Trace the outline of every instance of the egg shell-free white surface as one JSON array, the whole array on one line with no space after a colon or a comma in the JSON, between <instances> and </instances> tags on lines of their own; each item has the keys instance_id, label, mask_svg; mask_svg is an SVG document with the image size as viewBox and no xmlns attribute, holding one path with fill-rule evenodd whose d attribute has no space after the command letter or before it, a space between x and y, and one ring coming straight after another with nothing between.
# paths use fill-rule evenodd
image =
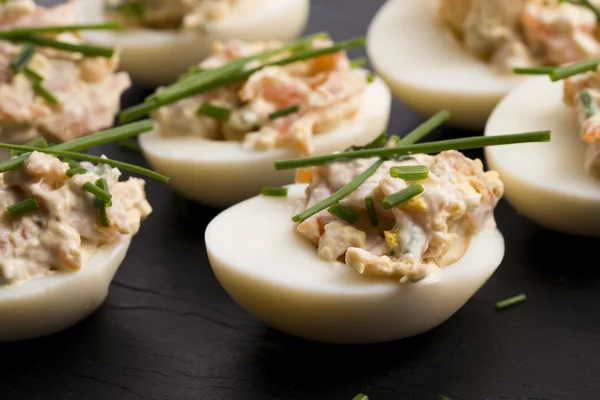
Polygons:
<instances>
[{"instance_id":1,"label":"egg shell-free white surface","mask_svg":"<svg viewBox=\"0 0 600 400\"><path fill-rule=\"evenodd\" d=\"M157 130L139 136L141 148L153 169L170 177L169 185L187 197L201 203L217 207L225 207L260 193L263 186L278 186L294 182L295 170L276 171L273 163L277 160L299 157L292 149L244 150L240 142L207 140L200 138L163 138ZM350 146L367 143L384 131L388 123L391 104L391 94L381 79L376 79L367 87L361 109L355 118L331 132L314 135L313 140L316 155L327 154L344 149Z\"/></svg>"},{"instance_id":2,"label":"egg shell-free white surface","mask_svg":"<svg viewBox=\"0 0 600 400\"><path fill-rule=\"evenodd\" d=\"M309 12L309 0L256 0L256 6L249 9L243 5L223 20L212 23L206 33L198 32L182 32L173 30L131 29L120 31L87 31L83 33L86 40L92 43L108 46L118 46L120 50L120 68L128 72L134 81L143 84L153 86L169 84L173 82L192 65L196 65L209 55L213 42L218 40L223 41L234 39L249 41L276 40L289 41L299 36L307 23ZM78 2L78 18L81 23L104 22L103 0L87 0Z\"/></svg>"},{"instance_id":3,"label":"egg shell-free white surface","mask_svg":"<svg viewBox=\"0 0 600 400\"><path fill-rule=\"evenodd\" d=\"M408 106L425 115L430 116L445 108L452 112L451 124L462 127L480 129L484 127L486 119L499 100L512 88L524 78L516 76L503 75L493 71L488 65L465 52L447 29L437 21L436 0L388 0L377 13L370 25L367 36L367 50L371 63L377 72L386 82L397 97Z\"/></svg>"},{"instance_id":4,"label":"egg shell-free white surface","mask_svg":"<svg viewBox=\"0 0 600 400\"><path fill-rule=\"evenodd\" d=\"M485 129L485 136L491 136L511 132L521 132L541 130L552 130L550 143L531 143L505 146L489 147L485 149L486 158L490 168L498 171L505 185L505 198L522 214L542 226L547 228L572 234L600 236L600 181L594 179L585 171L584 166L586 144L580 138L578 121L574 110L566 106L562 101L563 91L563 82L550 82L548 76L534 78L519 86L504 98L492 114Z\"/></svg>"},{"instance_id":5,"label":"egg shell-free white surface","mask_svg":"<svg viewBox=\"0 0 600 400\"><path fill-rule=\"evenodd\" d=\"M131 240L131 236L123 236L121 240L115 244L101 248L90 256L79 271L71 273L60 273L28 281L22 284L0 286L0 342L21 340L39 337L55 333L66 329L79 322L95 311L105 300L111 280L125 256Z\"/></svg>"},{"instance_id":6,"label":"egg shell-free white surface","mask_svg":"<svg viewBox=\"0 0 600 400\"><path fill-rule=\"evenodd\" d=\"M488 279L500 263L504 254L504 243L502 235L494 226L476 236L461 260L443 269L436 275L414 284L401 284L396 280L364 277L341 262L330 263L319 258L314 247L292 231L291 211L288 199L258 196L236 205L222 212L208 225L205 235L208 256L215 274L222 285L235 301L250 313L270 326L294 336L315 341L335 343L371 343L395 340L422 333L436 327L455 313ZM302 196L306 185L290 185L290 196Z\"/></svg>"}]
</instances>

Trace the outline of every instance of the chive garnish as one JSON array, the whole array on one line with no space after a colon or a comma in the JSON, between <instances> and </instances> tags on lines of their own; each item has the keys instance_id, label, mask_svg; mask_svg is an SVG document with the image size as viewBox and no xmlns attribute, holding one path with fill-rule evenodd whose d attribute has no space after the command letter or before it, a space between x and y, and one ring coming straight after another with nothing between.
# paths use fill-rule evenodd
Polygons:
<instances>
[{"instance_id":1,"label":"chive garnish","mask_svg":"<svg viewBox=\"0 0 600 400\"><path fill-rule=\"evenodd\" d=\"M94 30L118 30L122 28L121 24L117 22L105 22L107 23L87 24L59 25L33 26L12 28L6 30L0 31L0 39L8 39L35 34L58 33L71 31Z\"/></svg>"},{"instance_id":2,"label":"chive garnish","mask_svg":"<svg viewBox=\"0 0 600 400\"><path fill-rule=\"evenodd\" d=\"M0 148L20 150L27 151L27 152L36 151L61 157L68 157L85 161L88 161L99 164L104 164L121 169L137 173L159 181L163 183L168 183L169 178L157 172L135 165L101 157L93 156L85 154L57 149L59 145L50 147L45 149L38 149L33 147L18 145L13 145L4 143L0 143ZM0 164L7 164L11 161L19 160L19 159L21 157L12 159ZM21 163L14 167L12 163L10 169L16 168L20 165L22 165L23 161L18 161ZM28 154L21 156L27 158Z\"/></svg>"},{"instance_id":3,"label":"chive garnish","mask_svg":"<svg viewBox=\"0 0 600 400\"><path fill-rule=\"evenodd\" d=\"M100 220L102 227L108 227L110 226L107 213L106 212L106 207L112 206L112 201L101 201L98 198L96 202L99 212ZM95 186L107 193L109 193L108 182L103 178L101 178L96 181Z\"/></svg>"},{"instance_id":4,"label":"chive garnish","mask_svg":"<svg viewBox=\"0 0 600 400\"><path fill-rule=\"evenodd\" d=\"M424 187L419 184L414 184L407 187L398 192L386 197L382 199L381 203L382 207L386 209L390 209L408 201L409 200L420 194L424 191Z\"/></svg>"},{"instance_id":5,"label":"chive garnish","mask_svg":"<svg viewBox=\"0 0 600 400\"><path fill-rule=\"evenodd\" d=\"M17 217L22 216L35 211L39 209L39 205L34 197L29 197L13 205L7 207L7 211L12 215L10 216Z\"/></svg>"},{"instance_id":6,"label":"chive garnish","mask_svg":"<svg viewBox=\"0 0 600 400\"><path fill-rule=\"evenodd\" d=\"M356 223L360 217L360 216L347 208L342 206L338 204L329 207L328 212L338 218L350 224Z\"/></svg>"},{"instance_id":7,"label":"chive garnish","mask_svg":"<svg viewBox=\"0 0 600 400\"><path fill-rule=\"evenodd\" d=\"M143 120L137 122L101 131L85 136L73 139L69 141L49 147L49 149L54 150L72 151L75 152L92 147L135 136L141 133L149 131L154 128L151 120ZM28 157L28 153L6 161L0 162L0 173L19 168Z\"/></svg>"},{"instance_id":8,"label":"chive garnish","mask_svg":"<svg viewBox=\"0 0 600 400\"><path fill-rule=\"evenodd\" d=\"M67 158L62 161L68 164L70 168L77 168L81 167L81 164L73 159Z\"/></svg>"},{"instance_id":9,"label":"chive garnish","mask_svg":"<svg viewBox=\"0 0 600 400\"><path fill-rule=\"evenodd\" d=\"M288 192L288 188L284 187L264 187L261 192L263 196L270 196L283 197L287 196Z\"/></svg>"},{"instance_id":10,"label":"chive garnish","mask_svg":"<svg viewBox=\"0 0 600 400\"><path fill-rule=\"evenodd\" d=\"M496 310L503 310L523 302L527 299L525 294L521 294L498 302L497 302L495 306Z\"/></svg>"},{"instance_id":11,"label":"chive garnish","mask_svg":"<svg viewBox=\"0 0 600 400\"><path fill-rule=\"evenodd\" d=\"M129 139L125 140L121 140L116 142L117 146L121 147L122 148L131 152L137 153L141 153L141 149L137 140L133 139Z\"/></svg>"},{"instance_id":12,"label":"chive garnish","mask_svg":"<svg viewBox=\"0 0 600 400\"><path fill-rule=\"evenodd\" d=\"M23 73L25 73L25 75L35 83L35 82L39 82L43 81L44 78L36 72L30 68L26 66L23 69Z\"/></svg>"},{"instance_id":13,"label":"chive garnish","mask_svg":"<svg viewBox=\"0 0 600 400\"><path fill-rule=\"evenodd\" d=\"M352 400L369 400L368 396L364 394L360 393L356 395Z\"/></svg>"},{"instance_id":14,"label":"chive garnish","mask_svg":"<svg viewBox=\"0 0 600 400\"><path fill-rule=\"evenodd\" d=\"M293 216L292 220L299 223L307 219L325 209L335 204L359 188L368 178L374 174L377 170L386 160L386 158L381 158L360 174L334 193L301 213ZM420 125L411 132L403 139L398 143L402 144L411 144L417 142L448 119L451 114L447 111L441 111ZM391 139L392 145L395 141ZM347 154L352 152L342 153Z\"/></svg>"},{"instance_id":15,"label":"chive garnish","mask_svg":"<svg viewBox=\"0 0 600 400\"><path fill-rule=\"evenodd\" d=\"M50 38L32 35L27 35L23 36L18 36L10 39L13 41L18 42L29 43L38 46L79 53L87 56L111 58L114 55L115 49L107 47L84 44L78 44L55 40Z\"/></svg>"},{"instance_id":16,"label":"chive garnish","mask_svg":"<svg viewBox=\"0 0 600 400\"><path fill-rule=\"evenodd\" d=\"M549 74L551 81L557 81L565 79L569 77L590 71L595 71L600 63L600 58L594 58L571 64L561 67L555 69Z\"/></svg>"},{"instance_id":17,"label":"chive garnish","mask_svg":"<svg viewBox=\"0 0 600 400\"><path fill-rule=\"evenodd\" d=\"M58 100L54 96L40 81L34 81L33 83L33 87L36 93L42 97L48 102L51 104L58 104Z\"/></svg>"},{"instance_id":18,"label":"chive garnish","mask_svg":"<svg viewBox=\"0 0 600 400\"><path fill-rule=\"evenodd\" d=\"M231 110L227 108L222 107L213 105L209 103L203 103L197 111L197 115L204 116L212 118L221 122L225 122L229 121L231 114Z\"/></svg>"},{"instance_id":19,"label":"chive garnish","mask_svg":"<svg viewBox=\"0 0 600 400\"><path fill-rule=\"evenodd\" d=\"M356 58L351 60L350 63L351 68L360 68L366 65L367 63L367 59L364 57L358 57Z\"/></svg>"},{"instance_id":20,"label":"chive garnish","mask_svg":"<svg viewBox=\"0 0 600 400\"><path fill-rule=\"evenodd\" d=\"M364 36L337 43L328 47L313 49L302 49L313 42L303 39L276 50L267 52L237 60L220 67L189 76L158 92L151 96L146 102L127 109L120 113L120 123L127 122L143 116L165 105L171 104L189 96L201 94L217 88L230 85L244 80L256 72L268 66L282 66L327 54L333 53L364 45ZM299 49L287 57L274 61L265 63L249 70L243 68L249 61L265 59L285 50Z\"/></svg>"},{"instance_id":21,"label":"chive garnish","mask_svg":"<svg viewBox=\"0 0 600 400\"><path fill-rule=\"evenodd\" d=\"M79 174L84 174L88 171L85 168L81 167L71 167L71 168L67 170L66 174L68 177L72 177Z\"/></svg>"},{"instance_id":22,"label":"chive garnish","mask_svg":"<svg viewBox=\"0 0 600 400\"><path fill-rule=\"evenodd\" d=\"M127 15L134 18L141 19L145 17L146 11L146 5L140 1L135 2L125 3L113 8L112 10L119 13Z\"/></svg>"},{"instance_id":23,"label":"chive garnish","mask_svg":"<svg viewBox=\"0 0 600 400\"><path fill-rule=\"evenodd\" d=\"M395 178L399 178L403 179L407 181L415 181L427 179L429 175L429 169L424 165L411 165L409 166L398 166L390 168L390 176Z\"/></svg>"},{"instance_id":24,"label":"chive garnish","mask_svg":"<svg viewBox=\"0 0 600 400\"><path fill-rule=\"evenodd\" d=\"M38 148L45 148L49 147L47 142L44 138L40 136L24 144L27 146ZM11 150L11 155L14 157L23 154L23 151Z\"/></svg>"},{"instance_id":25,"label":"chive garnish","mask_svg":"<svg viewBox=\"0 0 600 400\"><path fill-rule=\"evenodd\" d=\"M596 115L600 112L595 100L588 89L586 88L579 93L579 99L585 113L585 118L588 119Z\"/></svg>"},{"instance_id":26,"label":"chive garnish","mask_svg":"<svg viewBox=\"0 0 600 400\"><path fill-rule=\"evenodd\" d=\"M525 75L547 75L553 72L556 68L557 67L536 67L534 68L514 68L513 71L514 74Z\"/></svg>"},{"instance_id":27,"label":"chive garnish","mask_svg":"<svg viewBox=\"0 0 600 400\"><path fill-rule=\"evenodd\" d=\"M18 73L22 71L27 65L35 53L35 47L30 44L26 44L22 46L22 47L19 53L11 60L10 65L11 68L14 73Z\"/></svg>"},{"instance_id":28,"label":"chive garnish","mask_svg":"<svg viewBox=\"0 0 600 400\"><path fill-rule=\"evenodd\" d=\"M376 213L374 200L372 196L368 196L365 198L365 202L367 213L368 213L371 224L373 227L377 227L379 224L378 218Z\"/></svg>"},{"instance_id":29,"label":"chive garnish","mask_svg":"<svg viewBox=\"0 0 600 400\"><path fill-rule=\"evenodd\" d=\"M100 200L102 202L110 202L112 198L110 194L94 184L90 182L86 182L83 186L83 190L84 190L90 193Z\"/></svg>"},{"instance_id":30,"label":"chive garnish","mask_svg":"<svg viewBox=\"0 0 600 400\"><path fill-rule=\"evenodd\" d=\"M367 83L371 83L375 80L376 76L373 72L369 72L366 77L366 79Z\"/></svg>"},{"instance_id":31,"label":"chive garnish","mask_svg":"<svg viewBox=\"0 0 600 400\"><path fill-rule=\"evenodd\" d=\"M386 132L383 132L370 142L362 146L352 146L348 147L345 151L353 151L362 149L366 149L377 148L382 146L386 144L387 139L387 135Z\"/></svg>"},{"instance_id":32,"label":"chive garnish","mask_svg":"<svg viewBox=\"0 0 600 400\"><path fill-rule=\"evenodd\" d=\"M297 105L291 105L293 106L286 107L269 114L268 118L269 120L273 120L298 112L301 108Z\"/></svg>"},{"instance_id":33,"label":"chive garnish","mask_svg":"<svg viewBox=\"0 0 600 400\"><path fill-rule=\"evenodd\" d=\"M275 166L276 170L281 170L299 168L320 165L343 160L346 161L352 159L375 157L389 157L414 154L426 153L433 153L450 150L460 150L478 148L488 146L492 146L536 142L549 142L551 136L550 131L536 131L523 133L481 137L470 137L417 144L375 149L368 149L295 159L276 161Z\"/></svg>"}]
</instances>

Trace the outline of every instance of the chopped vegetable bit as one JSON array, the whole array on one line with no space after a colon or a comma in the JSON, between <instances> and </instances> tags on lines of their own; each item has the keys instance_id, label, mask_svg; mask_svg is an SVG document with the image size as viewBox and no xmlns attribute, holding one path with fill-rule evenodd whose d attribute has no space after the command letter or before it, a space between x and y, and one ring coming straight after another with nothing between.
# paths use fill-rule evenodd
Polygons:
<instances>
[{"instance_id":1,"label":"chopped vegetable bit","mask_svg":"<svg viewBox=\"0 0 600 400\"><path fill-rule=\"evenodd\" d=\"M496 310L502 310L506 309L523 302L527 299L525 294L521 294L498 302L497 302L495 306Z\"/></svg>"},{"instance_id":2,"label":"chopped vegetable bit","mask_svg":"<svg viewBox=\"0 0 600 400\"><path fill-rule=\"evenodd\" d=\"M28 214L37 210L40 208L39 205L34 197L29 197L11 206L7 206L7 211L14 217L19 217Z\"/></svg>"},{"instance_id":3,"label":"chopped vegetable bit","mask_svg":"<svg viewBox=\"0 0 600 400\"><path fill-rule=\"evenodd\" d=\"M262 195L265 196L285 197L288 193L288 188L284 187L264 187L262 190Z\"/></svg>"}]
</instances>

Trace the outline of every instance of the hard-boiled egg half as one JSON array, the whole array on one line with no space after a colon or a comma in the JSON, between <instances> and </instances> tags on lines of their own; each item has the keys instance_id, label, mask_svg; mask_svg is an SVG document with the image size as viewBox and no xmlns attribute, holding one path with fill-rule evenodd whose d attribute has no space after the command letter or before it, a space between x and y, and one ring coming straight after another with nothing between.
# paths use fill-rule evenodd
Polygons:
<instances>
[{"instance_id":1,"label":"hard-boiled egg half","mask_svg":"<svg viewBox=\"0 0 600 400\"><path fill-rule=\"evenodd\" d=\"M459 126L478 129L483 128L488 116L500 99L525 78L512 74L513 68L557 65L597 56L600 52L600 44L595 35L598 27L595 14L587 8L574 4L512 0L469 1L465 0L388 0L379 10L368 30L367 49L372 64L397 97L407 105L426 115L431 115L441 108L449 109L453 114L452 123Z\"/></svg>"},{"instance_id":2,"label":"hard-boiled egg half","mask_svg":"<svg viewBox=\"0 0 600 400\"><path fill-rule=\"evenodd\" d=\"M293 63L286 67L267 67L252 74L242 86L211 93L163 107L155 112L156 130L140 137L140 145L146 158L154 169L170 177L171 187L192 200L216 207L225 207L260 193L262 186L276 186L292 183L293 171L274 171L273 162L279 159L290 158L304 151L316 155L340 151L354 145L362 145L379 136L387 126L391 104L391 94L383 81L363 70L350 68L344 52L335 51L300 63ZM250 118L257 121L256 132L239 134L231 140L223 140L223 133L240 115L243 119L246 112L237 110L248 110ZM231 121L222 123L196 113L207 103L231 105ZM289 110L295 106L299 107L294 112L277 119L266 118L266 113L277 113L277 109ZM324 68L321 72L305 74L304 67L311 68ZM312 51L335 50L339 48L334 44ZM228 102L227 96L237 99L244 96L244 102ZM318 133L314 127L323 126ZM296 75L295 68L303 71ZM165 125L171 131L165 133ZM220 67L226 69L230 63Z\"/></svg>"},{"instance_id":3,"label":"hard-boiled egg half","mask_svg":"<svg viewBox=\"0 0 600 400\"><path fill-rule=\"evenodd\" d=\"M123 236L120 241L102 248L91 254L85 254L84 263L80 271L69 273L59 273L31 280L21 284L0 285L0 341L13 341L39 337L59 332L72 326L84 319L98 309L105 299L112 279L125 256L131 240L131 236Z\"/></svg>"},{"instance_id":4,"label":"hard-boiled egg half","mask_svg":"<svg viewBox=\"0 0 600 400\"><path fill-rule=\"evenodd\" d=\"M593 156L587 153L594 150L595 143L586 143L580 136L581 125L574 109L563 102L564 81L553 82L545 75L530 80L511 91L499 104L490 117L485 130L485 136L495 136L507 130L526 130L549 129L553 131L553 141L549 144L530 143L518 146L492 147L486 149L486 157L490 167L499 172L505 184L506 190L506 198L520 213L546 228L573 234L600 236L600 181L592 176L586 168L586 158Z\"/></svg>"},{"instance_id":5,"label":"hard-boiled egg half","mask_svg":"<svg viewBox=\"0 0 600 400\"><path fill-rule=\"evenodd\" d=\"M260 195L237 204L219 214L208 226L205 235L207 252L215 274L224 288L239 305L271 327L301 338L330 343L374 343L400 339L430 330L451 317L486 281L501 263L504 253L504 241L494 222L493 209L502 191L502 183L494 172L484 173L480 162L468 159L456 151L445 152L435 157L418 154L420 148L416 145L394 154L417 154L414 158L386 161L373 171L377 158L332 164L328 168L313 170L310 185L296 184L287 187L287 197L276 197L277 192ZM448 252L437 252L439 239L446 236L428 231L433 225L423 221L437 220L435 216L445 208L467 213L455 220L472 221L463 226L461 222L449 230L457 233L457 241L446 242ZM394 167L398 173L430 168L427 178L392 175ZM452 148L452 141L442 141L447 147L427 147L432 151ZM450 205L467 199L476 200L470 206ZM477 227L469 234L461 226ZM331 161L313 159L316 165ZM286 160L279 164L290 162L289 167L297 160ZM340 191L347 196L338 198Z\"/></svg>"},{"instance_id":6,"label":"hard-boiled egg half","mask_svg":"<svg viewBox=\"0 0 600 400\"><path fill-rule=\"evenodd\" d=\"M121 68L130 73L134 81L145 84L155 86L171 83L175 80L191 66L197 64L208 55L214 41L225 41L236 39L251 41L266 40L288 41L298 37L306 25L309 13L309 0L239 0L234 2L230 13L223 18L209 22L201 29L153 29L142 27L127 27L119 32L87 32L86 37L90 42L105 45L118 46L121 50ZM89 23L106 21L105 8L106 0L79 1L78 17L80 21ZM162 0L166 7L171 0Z\"/></svg>"}]
</instances>

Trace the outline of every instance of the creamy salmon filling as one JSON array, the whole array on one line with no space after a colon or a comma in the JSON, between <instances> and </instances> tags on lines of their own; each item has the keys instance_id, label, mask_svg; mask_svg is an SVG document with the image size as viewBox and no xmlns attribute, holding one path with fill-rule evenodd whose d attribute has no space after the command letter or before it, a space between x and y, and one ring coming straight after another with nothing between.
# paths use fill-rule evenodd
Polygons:
<instances>
[{"instance_id":1,"label":"creamy salmon filling","mask_svg":"<svg viewBox=\"0 0 600 400\"><path fill-rule=\"evenodd\" d=\"M0 284L18 283L51 274L79 270L86 256L99 247L117 242L125 234L136 234L142 221L151 213L152 209L146 199L143 180L134 178L119 183L120 170L103 165L96 166L89 163L81 163L87 172L69 178L66 173L69 165L50 155L34 152L20 169L0 174L0 208L3 214L0 220ZM82 189L86 182L95 182L101 178L106 179L113 204L106 208L108 227L101 224L94 196ZM6 209L28 197L34 197L39 205L39 209L23 216L12 216Z\"/></svg>"},{"instance_id":2,"label":"creamy salmon filling","mask_svg":"<svg viewBox=\"0 0 600 400\"><path fill-rule=\"evenodd\" d=\"M62 142L106 128L112 125L115 114L119 109L121 95L131 84L129 77L125 72L115 73L118 63L118 58L84 57L79 53L60 51L53 49L38 47L26 67L42 78L42 83L46 90L58 101L54 104L42 95L34 88L34 79L24 72L14 73L10 65L12 60L20 53L22 45L0 40L0 140L4 142L23 143L40 134L54 141ZM75 3L71 2L49 9L36 6L34 2L29 0L22 0L0 5L0 29L30 26L57 25L73 23L75 14ZM62 33L51 37L57 40L72 43L80 43L81 39L73 33Z\"/></svg>"},{"instance_id":3,"label":"creamy salmon filling","mask_svg":"<svg viewBox=\"0 0 600 400\"><path fill-rule=\"evenodd\" d=\"M439 269L458 260L468 248L471 238L483 228L493 217L493 211L503 192L503 184L495 171L484 172L481 161L469 159L457 151L445 151L436 156L422 155L384 162L378 170L353 193L341 200L339 204L359 216L357 221L351 224L324 210L295 226L295 231L316 246L320 257L329 261L342 261L361 274L384 277L398 277L403 282L416 282ZM333 163L298 173L305 179L307 173L312 176L302 209L307 209L337 191L374 163L377 159L361 159L353 161ZM390 176L390 169L395 166L425 165L429 171L428 178L417 182L424 187L423 193L389 210L382 207L382 199L400 191L415 183ZM365 200L368 196L373 197L378 224L375 228L370 219Z\"/></svg>"},{"instance_id":4,"label":"creamy salmon filling","mask_svg":"<svg viewBox=\"0 0 600 400\"><path fill-rule=\"evenodd\" d=\"M301 61L285 66L270 66L260 69L242 83L220 88L208 93L184 99L174 104L162 107L153 115L161 130L162 136L192 136L215 140L242 141L244 149L263 150L278 147L292 148L303 154L313 153L312 137L332 130L356 117L362 103L362 97L367 85L364 74L352 68L346 53L342 51ZM231 61L267 50L279 48L282 44L277 42L245 43L238 40L225 43L218 43L214 46L213 55L198 66L203 69L217 68ZM226 121L205 115L199 115L198 110L205 103L230 110L230 115ZM330 47L334 43L327 39L313 40L313 48ZM297 107L297 111L274 119L273 114L291 107ZM255 61L245 67L250 68L258 66ZM290 56L281 53L279 57Z\"/></svg>"},{"instance_id":5,"label":"creamy salmon filling","mask_svg":"<svg viewBox=\"0 0 600 400\"><path fill-rule=\"evenodd\" d=\"M208 23L221 20L229 16L239 2L250 3L256 0L105 0L105 9L110 18L130 24L160 29L173 29L196 30L206 27Z\"/></svg>"},{"instance_id":6,"label":"creamy salmon filling","mask_svg":"<svg viewBox=\"0 0 600 400\"><path fill-rule=\"evenodd\" d=\"M598 23L594 12L582 6L556 0L440 0L439 15L442 23L450 29L468 52L488 62L495 68L503 72L509 72L516 67L531 67L543 65L558 65L600 55L600 47ZM593 4L600 5L600 1L592 0Z\"/></svg>"}]
</instances>

